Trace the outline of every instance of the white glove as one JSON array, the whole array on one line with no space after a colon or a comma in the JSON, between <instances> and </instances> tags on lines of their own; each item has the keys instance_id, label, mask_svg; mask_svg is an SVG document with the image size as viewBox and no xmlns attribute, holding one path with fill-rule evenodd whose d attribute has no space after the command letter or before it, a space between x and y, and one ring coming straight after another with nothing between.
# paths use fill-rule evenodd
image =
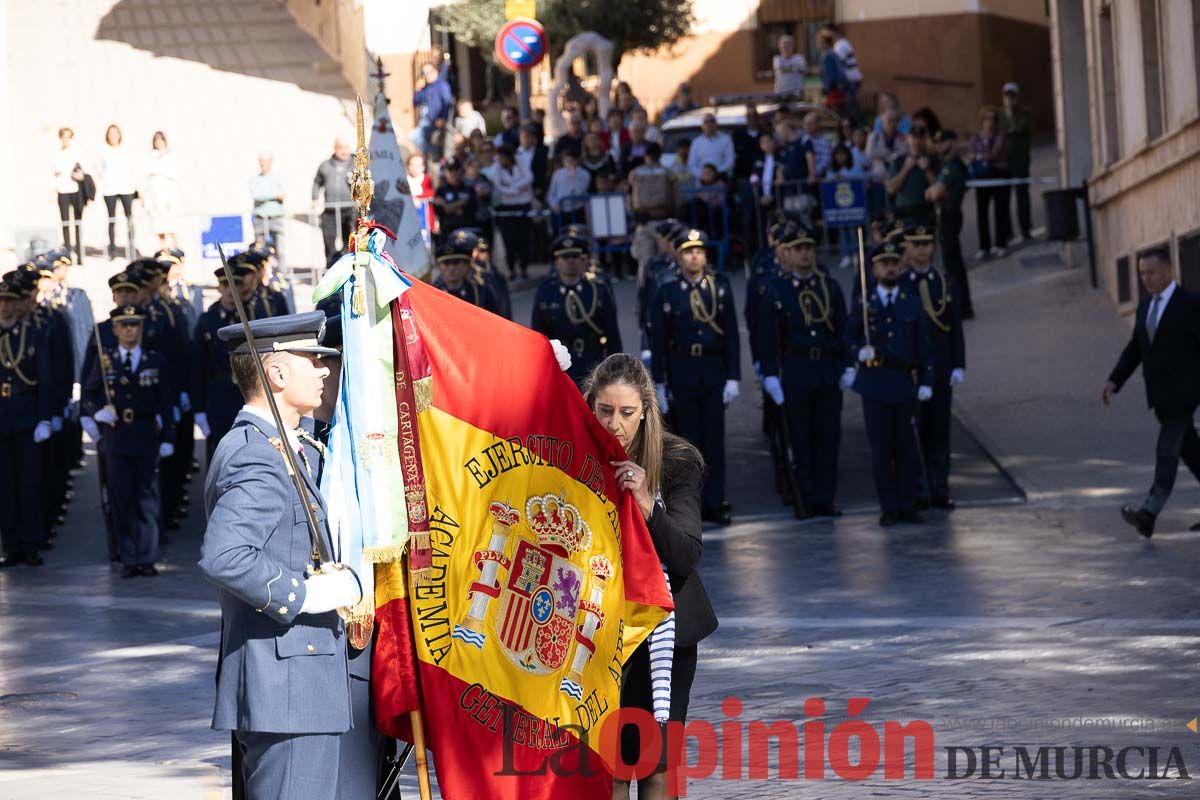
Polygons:
<instances>
[{"instance_id":1,"label":"white glove","mask_svg":"<svg viewBox=\"0 0 1200 800\"><path fill-rule=\"evenodd\" d=\"M81 428L86 432L93 443L99 442L101 436L97 425L92 417L82 417L80 421Z\"/></svg>"},{"instance_id":2,"label":"white glove","mask_svg":"<svg viewBox=\"0 0 1200 800\"><path fill-rule=\"evenodd\" d=\"M81 400L81 383L73 383L72 388L72 401L77 402Z\"/></svg>"},{"instance_id":3,"label":"white glove","mask_svg":"<svg viewBox=\"0 0 1200 800\"><path fill-rule=\"evenodd\" d=\"M299 613L312 614L319 614L355 605L362 598L362 590L357 577L351 569L339 569L314 575L305 579L305 597Z\"/></svg>"},{"instance_id":4,"label":"white glove","mask_svg":"<svg viewBox=\"0 0 1200 800\"><path fill-rule=\"evenodd\" d=\"M115 410L110 407L106 406L96 412L93 417L94 421L102 424L115 425L117 420Z\"/></svg>"},{"instance_id":5,"label":"white glove","mask_svg":"<svg viewBox=\"0 0 1200 800\"><path fill-rule=\"evenodd\" d=\"M875 359L875 351L873 347L869 345L860 348L858 355L858 360L863 363L869 362Z\"/></svg>"},{"instance_id":6,"label":"white glove","mask_svg":"<svg viewBox=\"0 0 1200 800\"><path fill-rule=\"evenodd\" d=\"M197 412L194 417L194 421L195 425L200 431L205 438L209 437L211 433L211 429L205 412Z\"/></svg>"},{"instance_id":7,"label":"white glove","mask_svg":"<svg viewBox=\"0 0 1200 800\"><path fill-rule=\"evenodd\" d=\"M851 388L856 377L857 369L853 367L846 368L839 382L840 388L843 390L847 390Z\"/></svg>"},{"instance_id":8,"label":"white glove","mask_svg":"<svg viewBox=\"0 0 1200 800\"><path fill-rule=\"evenodd\" d=\"M919 386L917 396L918 401L923 402L929 401L932 397L933 392L931 387L927 386Z\"/></svg>"},{"instance_id":9,"label":"white glove","mask_svg":"<svg viewBox=\"0 0 1200 800\"><path fill-rule=\"evenodd\" d=\"M181 410L185 413L191 410L190 398L187 392L180 392L180 404Z\"/></svg>"},{"instance_id":10,"label":"white glove","mask_svg":"<svg viewBox=\"0 0 1200 800\"><path fill-rule=\"evenodd\" d=\"M159 458L163 459L172 457L174 453L174 445L169 442L164 442L160 444L158 451Z\"/></svg>"},{"instance_id":11,"label":"white glove","mask_svg":"<svg viewBox=\"0 0 1200 800\"><path fill-rule=\"evenodd\" d=\"M669 410L669 406L665 384L659 383L655 385L656 395L657 393L661 414L667 414Z\"/></svg>"},{"instance_id":12,"label":"white glove","mask_svg":"<svg viewBox=\"0 0 1200 800\"><path fill-rule=\"evenodd\" d=\"M758 361L754 361L752 367L753 365L753 370L757 378L761 381L763 377L761 369L761 363Z\"/></svg>"},{"instance_id":13,"label":"white glove","mask_svg":"<svg viewBox=\"0 0 1200 800\"><path fill-rule=\"evenodd\" d=\"M172 411L173 423L178 423L181 418L181 414L179 406L173 406Z\"/></svg>"},{"instance_id":14,"label":"white glove","mask_svg":"<svg viewBox=\"0 0 1200 800\"><path fill-rule=\"evenodd\" d=\"M723 402L726 406L739 396L739 391L738 382L734 380L727 380L723 390Z\"/></svg>"},{"instance_id":15,"label":"white glove","mask_svg":"<svg viewBox=\"0 0 1200 800\"><path fill-rule=\"evenodd\" d=\"M952 370L949 381L950 385L952 386L961 385L964 381L964 369L960 368L956 368Z\"/></svg>"},{"instance_id":16,"label":"white glove","mask_svg":"<svg viewBox=\"0 0 1200 800\"><path fill-rule=\"evenodd\" d=\"M647 349L640 352L640 360L645 364L650 364L652 358L652 354L650 350Z\"/></svg>"},{"instance_id":17,"label":"white glove","mask_svg":"<svg viewBox=\"0 0 1200 800\"><path fill-rule=\"evenodd\" d=\"M767 376L763 382L763 387L767 394L769 395L776 405L780 406L784 405L784 394L778 376Z\"/></svg>"},{"instance_id":18,"label":"white glove","mask_svg":"<svg viewBox=\"0 0 1200 800\"><path fill-rule=\"evenodd\" d=\"M549 340L554 352L556 359L561 371L565 372L570 368L572 361L570 354L566 347L557 338Z\"/></svg>"},{"instance_id":19,"label":"white glove","mask_svg":"<svg viewBox=\"0 0 1200 800\"><path fill-rule=\"evenodd\" d=\"M33 439L35 443L42 443L50 439L52 427L50 421L40 421L35 427L33 435Z\"/></svg>"},{"instance_id":20,"label":"white glove","mask_svg":"<svg viewBox=\"0 0 1200 800\"><path fill-rule=\"evenodd\" d=\"M52 431L56 433L61 431L63 428L64 420L62 415L56 415L51 418L50 422Z\"/></svg>"}]
</instances>

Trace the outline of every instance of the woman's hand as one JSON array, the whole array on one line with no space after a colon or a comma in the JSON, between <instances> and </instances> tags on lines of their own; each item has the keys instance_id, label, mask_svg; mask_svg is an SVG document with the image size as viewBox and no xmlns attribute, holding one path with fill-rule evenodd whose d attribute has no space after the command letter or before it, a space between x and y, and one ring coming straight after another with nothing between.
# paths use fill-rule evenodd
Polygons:
<instances>
[{"instance_id":1,"label":"woman's hand","mask_svg":"<svg viewBox=\"0 0 1200 800\"><path fill-rule=\"evenodd\" d=\"M627 461L611 462L619 489L630 491L643 515L644 519L648 520L653 510L654 504L654 498L650 496L647 487L645 470L634 462L626 460Z\"/></svg>"}]
</instances>

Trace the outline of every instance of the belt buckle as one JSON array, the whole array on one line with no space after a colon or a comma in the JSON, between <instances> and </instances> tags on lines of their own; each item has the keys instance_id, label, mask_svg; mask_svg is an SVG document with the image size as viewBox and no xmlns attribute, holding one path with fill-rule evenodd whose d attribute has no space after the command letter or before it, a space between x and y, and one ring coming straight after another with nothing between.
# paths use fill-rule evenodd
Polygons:
<instances>
[{"instance_id":1,"label":"belt buckle","mask_svg":"<svg viewBox=\"0 0 1200 800\"><path fill-rule=\"evenodd\" d=\"M12 384L6 382L0 385L0 398L8 399L12 396Z\"/></svg>"},{"instance_id":2,"label":"belt buckle","mask_svg":"<svg viewBox=\"0 0 1200 800\"><path fill-rule=\"evenodd\" d=\"M121 411L121 418L126 424L130 424L134 421L135 415L134 409L130 408L127 408Z\"/></svg>"},{"instance_id":3,"label":"belt buckle","mask_svg":"<svg viewBox=\"0 0 1200 800\"><path fill-rule=\"evenodd\" d=\"M810 360L820 360L822 356L822 348L815 346L809 348L809 356Z\"/></svg>"},{"instance_id":4,"label":"belt buckle","mask_svg":"<svg viewBox=\"0 0 1200 800\"><path fill-rule=\"evenodd\" d=\"M694 343L690 345L690 355L693 357L699 357L703 355L703 345L700 343Z\"/></svg>"}]
</instances>

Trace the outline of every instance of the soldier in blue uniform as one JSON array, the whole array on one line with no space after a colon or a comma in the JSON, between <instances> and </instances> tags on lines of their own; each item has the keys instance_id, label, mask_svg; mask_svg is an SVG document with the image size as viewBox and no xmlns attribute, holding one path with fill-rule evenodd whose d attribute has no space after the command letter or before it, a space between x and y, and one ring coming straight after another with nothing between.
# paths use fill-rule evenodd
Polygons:
<instances>
[{"instance_id":1,"label":"soldier in blue uniform","mask_svg":"<svg viewBox=\"0 0 1200 800\"><path fill-rule=\"evenodd\" d=\"M664 275L673 273L676 267L676 255L674 251L674 241L683 229L683 224L673 218L650 223L658 252L640 265L637 277L636 311L640 336L641 360L649 368L650 358L650 341L647 323L649 315L650 299L656 291Z\"/></svg>"},{"instance_id":2,"label":"soldier in blue uniform","mask_svg":"<svg viewBox=\"0 0 1200 800\"><path fill-rule=\"evenodd\" d=\"M511 297L507 281L504 275L493 267L490 243L484 234L471 228L470 230L476 236L475 245L472 254L472 267L476 278L490 287L496 296L498 307L497 313L507 319L512 320L512 310Z\"/></svg>"},{"instance_id":3,"label":"soldier in blue uniform","mask_svg":"<svg viewBox=\"0 0 1200 800\"><path fill-rule=\"evenodd\" d=\"M53 370L50 351L31 320L22 318L20 307L25 295L24 287L9 279L0 280L0 487L0 536L4 549L0 568L24 564L37 567L43 563L38 553L44 530L44 508L38 486L41 466L40 444L49 439L51 432Z\"/></svg>"},{"instance_id":4,"label":"soldier in blue uniform","mask_svg":"<svg viewBox=\"0 0 1200 800\"><path fill-rule=\"evenodd\" d=\"M900 251L894 243L886 242L873 248L870 258L876 281L866 298L870 336L869 345L862 324L862 299L856 297L847 324L847 350L856 357L857 367L847 367L843 381L861 395L867 433L871 447L874 479L881 508L880 525L886 527L900 522L917 523L923 521L917 509L920 460L914 419L918 403L927 401L932 397L933 369L928 320L918 300L900 280Z\"/></svg>"},{"instance_id":5,"label":"soldier in blue uniform","mask_svg":"<svg viewBox=\"0 0 1200 800\"><path fill-rule=\"evenodd\" d=\"M955 505L949 491L951 412L953 387L963 382L965 366L965 344L958 290L954 280L933 266L934 232L929 226L915 225L906 229L905 252L908 268L902 280L907 292L917 297L927 318L931 341L933 366L932 398L917 409L917 425L924 468L920 476L918 510L930 507L952 511Z\"/></svg>"},{"instance_id":6,"label":"soldier in blue uniform","mask_svg":"<svg viewBox=\"0 0 1200 800\"><path fill-rule=\"evenodd\" d=\"M184 274L185 252L177 247L159 250L154 257L167 268L165 291L175 300L184 305L192 329L204 311L203 296L203 289L187 280Z\"/></svg>"},{"instance_id":7,"label":"soldier in blue uniform","mask_svg":"<svg viewBox=\"0 0 1200 800\"><path fill-rule=\"evenodd\" d=\"M269 240L258 238L249 246L249 250L261 256L262 260L259 276L259 282L269 293L271 307L286 314L294 314L296 308L294 286L280 270L276 245Z\"/></svg>"},{"instance_id":8,"label":"soldier in blue uniform","mask_svg":"<svg viewBox=\"0 0 1200 800\"><path fill-rule=\"evenodd\" d=\"M286 298L280 293L270 291L262 282L262 276L265 259L263 254L254 250L248 250L237 254L228 260L231 267L236 267L242 283L242 290L247 313L252 320L288 314Z\"/></svg>"},{"instance_id":9,"label":"soldier in blue uniform","mask_svg":"<svg viewBox=\"0 0 1200 800\"><path fill-rule=\"evenodd\" d=\"M335 798L339 789L339 739L353 724L345 629L335 610L355 604L363 594L355 574L349 568L315 572L314 547L304 508L311 508L323 546L338 558L327 527L325 506L314 477L318 451L301 438L302 420L320 405L326 371L319 358L337 352L321 345L325 315L320 311L252 321L257 352L251 352L240 325L219 329L218 335L232 354L232 372L245 400L233 427L216 448L205 485L205 505L208 516L199 565L206 577L218 587L222 624L213 729L233 731L243 757L241 769L248 798ZM253 361L260 357L285 430L278 431ZM305 491L300 495L289 473L283 447L292 448Z\"/></svg>"},{"instance_id":10,"label":"soldier in blue uniform","mask_svg":"<svg viewBox=\"0 0 1200 800\"><path fill-rule=\"evenodd\" d=\"M761 378L761 357L759 337L758 314L768 287L782 272L781 238L794 238L797 232L797 224L786 219L770 223L766 232L767 246L758 251L751 260L743 315L747 326L752 363Z\"/></svg>"},{"instance_id":11,"label":"soldier in blue uniform","mask_svg":"<svg viewBox=\"0 0 1200 800\"><path fill-rule=\"evenodd\" d=\"M578 387L594 366L610 354L622 351L615 296L607 282L592 272L586 270L588 249L586 240L567 232L559 235L551 244L555 272L540 283L534 297L530 327L550 339L559 339L571 353L571 365L567 372Z\"/></svg>"},{"instance_id":12,"label":"soldier in blue uniform","mask_svg":"<svg viewBox=\"0 0 1200 800\"><path fill-rule=\"evenodd\" d=\"M700 449L708 470L701 493L701 518L728 525L731 511L725 497L725 407L737 397L740 374L740 352L735 300L728 279L722 274L708 271L707 236L695 228L681 235L675 244L678 266L669 279L664 277L651 301L649 324L651 344L651 369L662 410L673 414L676 432Z\"/></svg>"},{"instance_id":13,"label":"soldier in blue uniform","mask_svg":"<svg viewBox=\"0 0 1200 800\"><path fill-rule=\"evenodd\" d=\"M499 313L499 302L491 287L475 274L472 263L472 256L476 242L475 235L463 229L451 233L445 242L438 246L436 256L439 275L433 282L433 286L471 304L493 313Z\"/></svg>"},{"instance_id":14,"label":"soldier in blue uniform","mask_svg":"<svg viewBox=\"0 0 1200 800\"><path fill-rule=\"evenodd\" d=\"M168 384L166 359L161 353L143 348L143 327L146 311L133 305L114 308L110 315L118 345L102 352L84 386L81 423L105 455L107 484L113 527L123 568L122 577L157 575L155 564L160 536L159 461L173 455L174 422L172 412L173 387Z\"/></svg>"},{"instance_id":15,"label":"soldier in blue uniform","mask_svg":"<svg viewBox=\"0 0 1200 800\"><path fill-rule=\"evenodd\" d=\"M839 284L816 268L816 239L812 230L793 223L776 230L782 271L769 282L759 310L759 336L764 389L774 403L785 408L795 461L796 481L802 495L803 508L808 515L841 516L835 503L841 428L842 386L838 384L849 361L845 354L846 303Z\"/></svg>"},{"instance_id":16,"label":"soldier in blue uniform","mask_svg":"<svg viewBox=\"0 0 1200 800\"><path fill-rule=\"evenodd\" d=\"M191 396L195 411L195 424L206 439L206 463L211 465L214 452L219 442L232 426L243 401L241 393L234 382L226 346L217 335L220 329L236 323L238 319L233 292L239 287L231 287L222 267L214 272L220 297L202 315L196 326L190 363L191 372L189 382ZM240 288L239 271L248 268L245 264L235 268L231 265Z\"/></svg>"},{"instance_id":17,"label":"soldier in blue uniform","mask_svg":"<svg viewBox=\"0 0 1200 800\"><path fill-rule=\"evenodd\" d=\"M73 261L69 250L61 248L45 254L52 268L53 282L47 292L47 301L65 312L69 325L73 350L72 363L72 381L70 411L63 417L68 440L64 444L68 468L74 469L81 465L83 457L82 440L82 429L79 425L79 415L78 402L84 377L82 373L84 358L93 336L94 319L90 300L86 292L77 287L68 286L68 277Z\"/></svg>"}]
</instances>

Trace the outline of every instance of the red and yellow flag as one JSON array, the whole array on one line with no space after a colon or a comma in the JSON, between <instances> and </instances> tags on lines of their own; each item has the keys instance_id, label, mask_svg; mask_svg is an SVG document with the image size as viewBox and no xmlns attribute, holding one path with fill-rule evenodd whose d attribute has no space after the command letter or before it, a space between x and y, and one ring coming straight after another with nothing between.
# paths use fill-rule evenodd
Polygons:
<instances>
[{"instance_id":1,"label":"red and yellow flag","mask_svg":"<svg viewBox=\"0 0 1200 800\"><path fill-rule=\"evenodd\" d=\"M419 700L441 792L448 799L609 798L612 778L600 749L600 729L618 710L622 664L673 605L646 526L631 496L617 490L609 462L626 458L619 445L598 423L569 378L561 372L546 338L417 281L393 305L396 352L398 427L414 563L428 542L429 569L404 592L404 581L386 578L393 565L377 565L378 633L372 679L378 725L388 734L404 733L406 712Z\"/></svg>"}]
</instances>

